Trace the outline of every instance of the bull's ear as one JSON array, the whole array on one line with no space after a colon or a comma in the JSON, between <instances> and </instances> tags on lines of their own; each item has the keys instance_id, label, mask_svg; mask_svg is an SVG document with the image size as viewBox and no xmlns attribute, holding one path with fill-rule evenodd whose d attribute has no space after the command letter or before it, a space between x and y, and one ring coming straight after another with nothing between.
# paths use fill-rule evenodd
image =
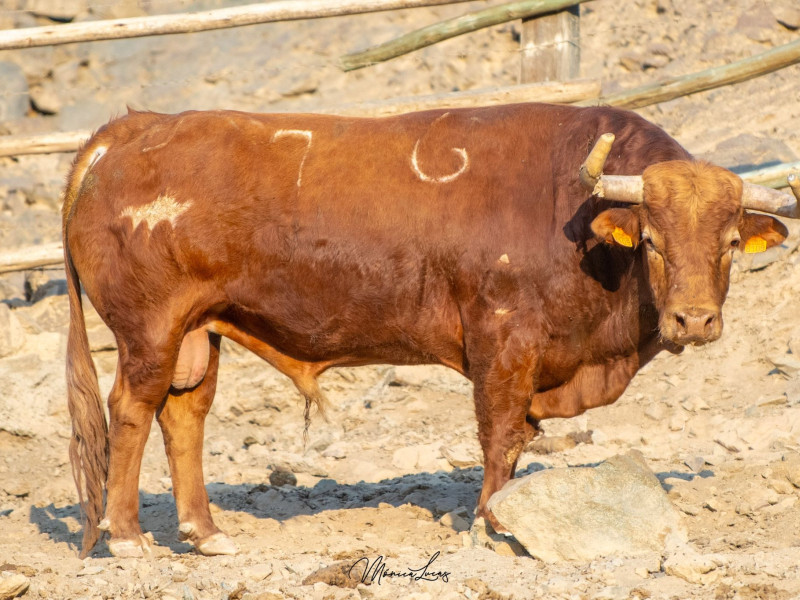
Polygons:
<instances>
[{"instance_id":1,"label":"bull's ear","mask_svg":"<svg viewBox=\"0 0 800 600\"><path fill-rule=\"evenodd\" d=\"M598 238L609 244L633 248L637 247L640 239L640 227L638 211L638 207L632 208L615 208L604 211L597 216L591 223L591 229Z\"/></svg>"},{"instance_id":2,"label":"bull's ear","mask_svg":"<svg viewBox=\"0 0 800 600\"><path fill-rule=\"evenodd\" d=\"M758 253L783 242L788 235L788 230L784 224L771 216L745 212L739 225L739 231L742 241L742 248L745 253Z\"/></svg>"}]
</instances>

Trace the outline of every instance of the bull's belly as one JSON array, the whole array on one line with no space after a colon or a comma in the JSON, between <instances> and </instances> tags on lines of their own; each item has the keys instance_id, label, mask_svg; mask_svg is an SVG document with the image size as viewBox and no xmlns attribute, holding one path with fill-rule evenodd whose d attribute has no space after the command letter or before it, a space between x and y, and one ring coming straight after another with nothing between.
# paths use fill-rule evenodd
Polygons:
<instances>
[{"instance_id":1,"label":"bull's belly","mask_svg":"<svg viewBox=\"0 0 800 600\"><path fill-rule=\"evenodd\" d=\"M343 304L332 310L322 302L316 302L299 296L267 306L249 307L239 305L220 314L216 320L224 326L210 324L211 328L241 343L236 337L246 337L271 347L274 351L298 361L329 366L354 366L379 363L388 364L442 364L463 372L463 339L461 325L454 310L453 317L433 321L426 307L418 308L413 318L404 311L393 314L399 303L377 304L371 307ZM447 311L440 308L435 313L440 315Z\"/></svg>"}]
</instances>

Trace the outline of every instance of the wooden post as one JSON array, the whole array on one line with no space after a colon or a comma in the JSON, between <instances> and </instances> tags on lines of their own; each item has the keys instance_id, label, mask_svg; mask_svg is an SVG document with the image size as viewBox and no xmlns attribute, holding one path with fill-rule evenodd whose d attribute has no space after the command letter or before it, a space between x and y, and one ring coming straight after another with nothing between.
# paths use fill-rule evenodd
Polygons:
<instances>
[{"instance_id":1,"label":"wooden post","mask_svg":"<svg viewBox=\"0 0 800 600\"><path fill-rule=\"evenodd\" d=\"M557 13L523 20L521 34L521 62L520 83L528 83L542 81L564 81L578 77L580 69L580 27L579 6L576 5Z\"/></svg>"}]
</instances>

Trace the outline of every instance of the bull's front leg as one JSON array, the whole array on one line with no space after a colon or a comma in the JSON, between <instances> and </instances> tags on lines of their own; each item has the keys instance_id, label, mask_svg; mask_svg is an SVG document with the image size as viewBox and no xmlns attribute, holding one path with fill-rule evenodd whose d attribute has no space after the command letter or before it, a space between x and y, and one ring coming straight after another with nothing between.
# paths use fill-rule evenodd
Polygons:
<instances>
[{"instance_id":1,"label":"bull's front leg","mask_svg":"<svg viewBox=\"0 0 800 600\"><path fill-rule=\"evenodd\" d=\"M474 384L474 397L479 439L484 455L484 480L475 515L485 518L497 532L505 531L487 507L488 499L513 478L518 458L525 447L537 432L535 423L527 418L539 357L538 346L525 334L515 332L501 343L499 350L488 358L471 358L470 377Z\"/></svg>"},{"instance_id":2,"label":"bull's front leg","mask_svg":"<svg viewBox=\"0 0 800 600\"><path fill-rule=\"evenodd\" d=\"M589 409L613 403L620 397L639 368L639 358L636 354L605 363L580 365L572 377L566 383L546 391L533 394L528 415L537 421L548 418L567 418L579 415Z\"/></svg>"}]
</instances>

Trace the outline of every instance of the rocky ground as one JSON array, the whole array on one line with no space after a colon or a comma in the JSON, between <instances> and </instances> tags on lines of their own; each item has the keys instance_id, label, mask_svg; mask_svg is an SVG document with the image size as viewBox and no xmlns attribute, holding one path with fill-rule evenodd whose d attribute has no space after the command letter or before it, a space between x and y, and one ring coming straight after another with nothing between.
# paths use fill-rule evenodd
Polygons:
<instances>
[{"instance_id":1,"label":"rocky ground","mask_svg":"<svg viewBox=\"0 0 800 600\"><path fill-rule=\"evenodd\" d=\"M68 309L61 270L11 274L0 279L0 597L19 584L28 598L262 598L559 598L600 600L629 598L786 599L800 597L800 379L800 323L796 300L800 292L800 259L796 230L783 249L756 263L738 262L725 310L725 332L720 342L676 356L659 356L643 369L618 403L574 419L545 422L546 437L521 457L519 475L565 466L590 465L637 449L679 513L688 534L685 547L631 558L621 552L591 561L546 563L522 554L513 540L490 538L471 515L482 477L469 382L444 368L379 366L330 371L321 384L333 406L328 423L317 419L304 446L301 401L288 380L234 344L225 344L217 397L206 426L205 473L215 518L242 550L236 557L201 558L176 539L176 517L160 433L153 428L141 475L141 520L158 545L148 559L114 559L102 543L85 561L78 558L79 518L67 454L69 430L63 373ZM129 106L173 112L190 108L303 111L363 100L514 84L518 73L518 24L495 27L365 70L343 75L335 66L336 56L485 4L478 3L386 14L267 25L236 30L0 53L0 134L95 128ZM606 92L729 62L796 39L800 13L794 1L597 0L582 7L582 76L601 78ZM762 78L640 110L698 155L729 167L797 160L800 155L800 66ZM0 250L60 239L59 194L71 155L0 159ZM24 27L54 22L217 8L217 2L104 2L88 0L13 2L0 3L0 28ZM337 566L380 557L391 570L417 569L433 558L430 570L449 573L432 581L391 578L350 589ZM104 393L112 384L116 358L113 338L89 308L90 338Z\"/></svg>"}]
</instances>

